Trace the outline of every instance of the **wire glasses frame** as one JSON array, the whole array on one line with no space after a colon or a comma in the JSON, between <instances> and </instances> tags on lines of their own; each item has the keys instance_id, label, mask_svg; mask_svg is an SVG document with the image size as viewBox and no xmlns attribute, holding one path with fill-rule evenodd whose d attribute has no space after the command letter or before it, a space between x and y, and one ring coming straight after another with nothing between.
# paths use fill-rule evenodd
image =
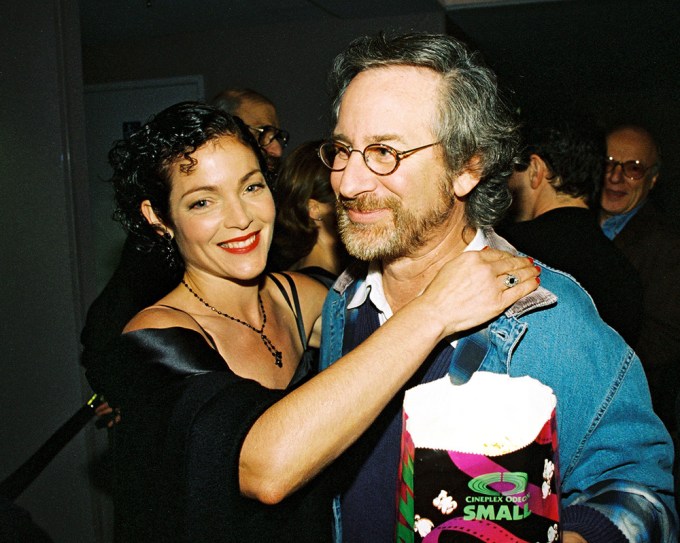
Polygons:
<instances>
[{"instance_id":1,"label":"wire glasses frame","mask_svg":"<svg viewBox=\"0 0 680 543\"><path fill-rule=\"evenodd\" d=\"M383 176L390 175L399 167L401 160L417 152L441 143L436 142L400 152L388 145L377 143L366 146L363 151L356 149L334 140L330 140L320 145L318 152L319 157L325 166L336 172L345 170L352 152L357 152L361 155L366 165L373 173Z\"/></svg>"},{"instance_id":2,"label":"wire glasses frame","mask_svg":"<svg viewBox=\"0 0 680 543\"><path fill-rule=\"evenodd\" d=\"M620 165L624 176L632 180L639 180L643 178L648 171L657 167L657 163L647 167L638 160L631 160L623 162L615 160L611 157L607 157L605 161L605 172L608 174L613 172Z\"/></svg>"},{"instance_id":3,"label":"wire glasses frame","mask_svg":"<svg viewBox=\"0 0 680 543\"><path fill-rule=\"evenodd\" d=\"M289 132L270 125L259 127L247 125L249 129L250 129L257 133L256 137L258 142L258 145L263 148L271 144L275 139L279 142L281 146L285 148L289 140Z\"/></svg>"}]
</instances>

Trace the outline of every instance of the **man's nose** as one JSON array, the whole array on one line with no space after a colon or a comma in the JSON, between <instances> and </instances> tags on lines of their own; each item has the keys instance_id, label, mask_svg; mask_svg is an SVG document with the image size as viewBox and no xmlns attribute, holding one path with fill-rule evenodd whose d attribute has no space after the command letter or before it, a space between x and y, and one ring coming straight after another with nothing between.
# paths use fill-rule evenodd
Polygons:
<instances>
[{"instance_id":1,"label":"man's nose","mask_svg":"<svg viewBox=\"0 0 680 543\"><path fill-rule=\"evenodd\" d=\"M615 162L611 170L606 175L607 180L612 183L620 183L625 181L623 171L623 166L621 163Z\"/></svg>"}]
</instances>

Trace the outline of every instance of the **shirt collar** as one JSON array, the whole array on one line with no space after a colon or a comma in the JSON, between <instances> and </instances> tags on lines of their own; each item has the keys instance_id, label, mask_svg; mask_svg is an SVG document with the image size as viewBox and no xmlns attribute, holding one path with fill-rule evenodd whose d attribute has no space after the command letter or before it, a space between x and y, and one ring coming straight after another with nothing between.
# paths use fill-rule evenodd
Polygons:
<instances>
[{"instance_id":1,"label":"shirt collar","mask_svg":"<svg viewBox=\"0 0 680 543\"><path fill-rule=\"evenodd\" d=\"M370 300L385 320L389 318L394 314L385 296L382 281L382 272L380 262L374 261L369 264L368 272L365 281L359 286L346 309L354 309L364 304L366 300ZM477 229L475 237L463 251L481 250L488 244L486 237L482 229Z\"/></svg>"},{"instance_id":2,"label":"shirt collar","mask_svg":"<svg viewBox=\"0 0 680 543\"><path fill-rule=\"evenodd\" d=\"M645 203L644 201L628 212L611 216L602 223L601 228L606 237L612 240L621 232L626 225Z\"/></svg>"}]
</instances>

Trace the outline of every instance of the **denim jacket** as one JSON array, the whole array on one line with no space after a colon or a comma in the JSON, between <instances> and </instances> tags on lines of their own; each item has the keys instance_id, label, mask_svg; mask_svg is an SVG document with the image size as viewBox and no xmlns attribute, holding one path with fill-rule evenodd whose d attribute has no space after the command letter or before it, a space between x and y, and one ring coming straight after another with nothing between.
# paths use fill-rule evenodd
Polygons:
<instances>
[{"instance_id":1,"label":"denim jacket","mask_svg":"<svg viewBox=\"0 0 680 543\"><path fill-rule=\"evenodd\" d=\"M671 543L677 541L677 516L674 503L672 470L673 448L668 432L653 411L647 384L639 358L617 333L601 320L590 297L571 276L542 265L541 287L516 303L490 323L486 331L487 351L478 369L517 376L528 375L551 387L556 395L561 485L561 529L577 531L591 543L622 541ZM345 321L354 317L345 308L365 276L349 270L340 277L329 293L323 311L323 334L321 348L321 368L325 368L341 357ZM490 229L485 229L490 247L517 252ZM342 542L340 500L335 498L336 542ZM459 340L458 350L468 338L464 337Z\"/></svg>"}]
</instances>

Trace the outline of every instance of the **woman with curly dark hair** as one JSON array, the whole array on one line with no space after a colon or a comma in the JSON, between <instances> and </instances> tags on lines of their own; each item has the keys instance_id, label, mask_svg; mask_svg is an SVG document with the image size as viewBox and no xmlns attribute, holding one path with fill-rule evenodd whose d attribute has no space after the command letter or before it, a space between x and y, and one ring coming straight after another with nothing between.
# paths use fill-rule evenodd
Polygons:
<instances>
[{"instance_id":1,"label":"woman with curly dark hair","mask_svg":"<svg viewBox=\"0 0 680 543\"><path fill-rule=\"evenodd\" d=\"M336 199L330 184L330 171L318 158L318 149L323 140L306 142L295 149L284 159L276 183L275 197L277 212L270 261L272 269L293 270L314 277L330 287L347 262L347 254L338 236L335 208Z\"/></svg>"},{"instance_id":2,"label":"woman with curly dark hair","mask_svg":"<svg viewBox=\"0 0 680 543\"><path fill-rule=\"evenodd\" d=\"M243 124L218 109L192 102L177 104L161 112L126 140L117 143L110 154L117 207L116 215L141 246L163 245L169 262L183 270L181 282L168 294L133 317L104 359L88 369L88 378L121 413L122 421L115 426L115 496L119 541L236 541L322 542L331 540L330 470L318 477L368 426L415 371L432 348L445 337L486 320L527 292L527 287L504 288L499 278L510 270L530 278L536 273L526 260L491 250L466 255L451 263L427 291L399 311L371 337L324 372L315 375L305 355L307 345L318 344L319 317L326 290L319 282L300 274L263 274L273 233L275 210L257 145ZM475 285L483 295L470 294L470 265L483 267L489 285Z\"/></svg>"}]
</instances>

